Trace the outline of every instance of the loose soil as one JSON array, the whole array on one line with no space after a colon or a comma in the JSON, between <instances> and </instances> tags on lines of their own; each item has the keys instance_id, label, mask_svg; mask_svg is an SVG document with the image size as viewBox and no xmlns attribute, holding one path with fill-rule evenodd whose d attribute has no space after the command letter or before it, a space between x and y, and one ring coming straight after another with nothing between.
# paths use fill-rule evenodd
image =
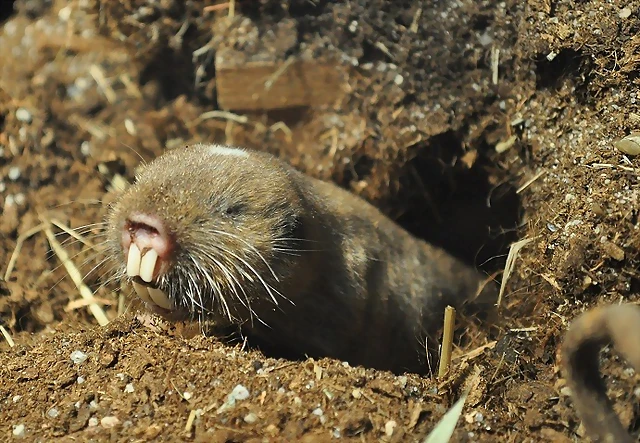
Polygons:
<instances>
[{"instance_id":1,"label":"loose soil","mask_svg":"<svg viewBox=\"0 0 640 443\"><path fill-rule=\"evenodd\" d=\"M0 340L0 439L35 441L421 441L468 386L471 390L453 441L575 441L584 437L560 372L558 348L570 320L593 305L638 301L640 247L638 160L614 149L615 140L639 129L640 1L431 1L353 0L348 2L236 0L233 12L210 1L76 0L21 0L2 3L0 39L0 264L0 323L16 345ZM442 246L501 281L510 243L527 239L507 280L499 318L491 323L459 318L452 371L443 379L382 372L328 359L292 361L267 355L245 343L229 343L145 316L130 296L131 288L107 281L109 268L100 252L101 222L117 176L132 180L137 165L169 149L197 141L234 143L275 153L310 175L333 181L374 203L414 234ZM248 54L329 55L349 74L344 97L331 105L226 114L201 119L203 113L218 109L214 56L226 47ZM611 350L603 352L603 367L618 413L634 435L639 433L637 377ZM111 322L99 327L41 228L53 219L53 230ZM59 226L68 226L81 235L71 236Z\"/></svg>"}]
</instances>

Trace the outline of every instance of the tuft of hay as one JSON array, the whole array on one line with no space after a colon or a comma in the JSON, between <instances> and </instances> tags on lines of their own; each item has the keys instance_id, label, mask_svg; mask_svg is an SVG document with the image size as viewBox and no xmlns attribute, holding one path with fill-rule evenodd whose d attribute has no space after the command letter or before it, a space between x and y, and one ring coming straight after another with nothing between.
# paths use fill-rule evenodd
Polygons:
<instances>
[{"instance_id":1,"label":"tuft of hay","mask_svg":"<svg viewBox=\"0 0 640 443\"><path fill-rule=\"evenodd\" d=\"M531 238L527 238L511 244L507 258L501 283L497 303L496 301L496 306L500 308L505 290L506 288L506 284L513 271L515 267L515 262L521 249L525 246L533 241L536 237Z\"/></svg>"},{"instance_id":2,"label":"tuft of hay","mask_svg":"<svg viewBox=\"0 0 640 443\"><path fill-rule=\"evenodd\" d=\"M7 282L14 267L21 250L23 243L29 238L44 229L45 225L41 223L35 227L28 230L19 236L17 240L16 245L13 251L3 278Z\"/></svg>"},{"instance_id":3,"label":"tuft of hay","mask_svg":"<svg viewBox=\"0 0 640 443\"><path fill-rule=\"evenodd\" d=\"M88 302L88 307L89 311L95 318L99 325L104 326L108 324L109 320L106 314L100 305L96 303L93 293L84 282L80 272L70 258L68 254L56 239L51 227L51 221L43 218L43 229L52 249L59 258L84 300Z\"/></svg>"}]
</instances>

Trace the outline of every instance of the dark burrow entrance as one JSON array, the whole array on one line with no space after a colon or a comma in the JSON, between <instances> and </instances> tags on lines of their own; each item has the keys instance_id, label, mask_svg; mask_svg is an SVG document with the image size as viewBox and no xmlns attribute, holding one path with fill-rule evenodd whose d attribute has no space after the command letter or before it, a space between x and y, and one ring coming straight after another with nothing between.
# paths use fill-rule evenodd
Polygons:
<instances>
[{"instance_id":1,"label":"dark burrow entrance","mask_svg":"<svg viewBox=\"0 0 640 443\"><path fill-rule=\"evenodd\" d=\"M517 230L521 217L520 201L514 185L509 181L507 173L499 168L491 157L489 147L482 144L464 152L461 140L453 133L449 132L432 138L429 144L407 165L403 180L403 190L401 214L395 221L419 238L443 248L457 257L489 274L503 269L509 245L517 239ZM472 164L464 159L466 152L478 153Z\"/></svg>"}]
</instances>

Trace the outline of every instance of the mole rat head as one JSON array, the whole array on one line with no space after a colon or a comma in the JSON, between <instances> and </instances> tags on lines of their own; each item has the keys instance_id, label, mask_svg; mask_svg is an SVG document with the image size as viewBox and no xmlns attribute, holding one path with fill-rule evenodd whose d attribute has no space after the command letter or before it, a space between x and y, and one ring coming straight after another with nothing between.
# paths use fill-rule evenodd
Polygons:
<instances>
[{"instance_id":1,"label":"mole rat head","mask_svg":"<svg viewBox=\"0 0 640 443\"><path fill-rule=\"evenodd\" d=\"M295 262L303 235L304 202L292 177L293 171L274 158L266 154L217 145L196 145L170 151L145 166L132 185L121 195L112 208L107 220L109 249L120 265L120 273L130 279L138 296L155 312L174 319L202 317L207 314L222 315L231 321L242 320L247 313L253 315L252 302L267 301L277 304L284 300L278 290L279 283L295 270Z\"/></svg>"}]
</instances>

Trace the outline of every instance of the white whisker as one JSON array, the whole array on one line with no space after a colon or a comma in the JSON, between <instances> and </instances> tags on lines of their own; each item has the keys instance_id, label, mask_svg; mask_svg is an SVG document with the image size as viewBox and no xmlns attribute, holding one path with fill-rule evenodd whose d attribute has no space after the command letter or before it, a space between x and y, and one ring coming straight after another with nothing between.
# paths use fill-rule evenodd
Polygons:
<instances>
[{"instance_id":1,"label":"white whisker","mask_svg":"<svg viewBox=\"0 0 640 443\"><path fill-rule=\"evenodd\" d=\"M263 256L254 246L250 244L240 237L234 234L228 233L223 231L215 230L211 231L220 235L226 235L239 241L240 241L250 248L263 262L267 267L273 276L276 281L279 282L279 279L267 261Z\"/></svg>"}]
</instances>

